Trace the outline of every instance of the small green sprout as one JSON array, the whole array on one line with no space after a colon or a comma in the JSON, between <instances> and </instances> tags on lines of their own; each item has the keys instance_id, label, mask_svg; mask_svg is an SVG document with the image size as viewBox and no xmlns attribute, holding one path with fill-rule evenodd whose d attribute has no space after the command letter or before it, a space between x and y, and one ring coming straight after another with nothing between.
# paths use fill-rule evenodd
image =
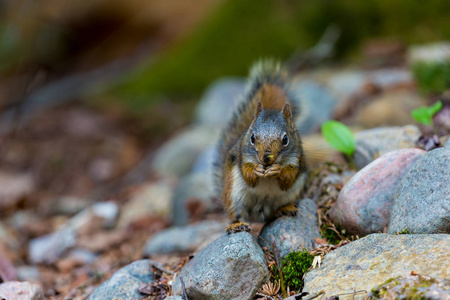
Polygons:
<instances>
[{"instance_id":1,"label":"small green sprout","mask_svg":"<svg viewBox=\"0 0 450 300\"><path fill-rule=\"evenodd\" d=\"M351 130L347 126L340 122L332 120L329 120L323 124L321 130L322 130L322 134L327 142L335 149L340 152L346 154L350 159L353 154L355 150L355 146L356 144L354 136Z\"/></svg>"},{"instance_id":2,"label":"small green sprout","mask_svg":"<svg viewBox=\"0 0 450 300\"><path fill-rule=\"evenodd\" d=\"M410 229L406 228L405 229L397 233L400 235L403 234L410 234L409 230Z\"/></svg>"},{"instance_id":3,"label":"small green sprout","mask_svg":"<svg viewBox=\"0 0 450 300\"><path fill-rule=\"evenodd\" d=\"M266 157L272 158L275 156L273 155L269 155Z\"/></svg>"},{"instance_id":4,"label":"small green sprout","mask_svg":"<svg viewBox=\"0 0 450 300\"><path fill-rule=\"evenodd\" d=\"M442 109L442 103L441 101L437 101L434 105L428 106L418 107L420 108L414 109L411 113L412 117L418 122L422 124L424 124L430 126L432 125L432 119L434 115Z\"/></svg>"}]
</instances>

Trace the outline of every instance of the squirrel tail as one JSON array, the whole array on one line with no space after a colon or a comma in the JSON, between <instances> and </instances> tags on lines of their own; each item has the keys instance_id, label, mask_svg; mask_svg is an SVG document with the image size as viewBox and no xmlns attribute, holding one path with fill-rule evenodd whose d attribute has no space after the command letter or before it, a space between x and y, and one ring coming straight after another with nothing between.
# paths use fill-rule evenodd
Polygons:
<instances>
[{"instance_id":1,"label":"squirrel tail","mask_svg":"<svg viewBox=\"0 0 450 300\"><path fill-rule=\"evenodd\" d=\"M257 105L261 100L262 109L282 109L287 100L290 104L294 120L298 114L299 110L298 101L290 90L290 77L288 71L282 68L281 63L271 59L264 59L254 64L250 71L244 96L239 102L238 106L228 124L223 131L219 143L219 157L215 164L218 190L222 192L224 165L230 150L235 146L244 132L246 132L254 117Z\"/></svg>"},{"instance_id":2,"label":"squirrel tail","mask_svg":"<svg viewBox=\"0 0 450 300\"><path fill-rule=\"evenodd\" d=\"M278 62L272 59L265 59L254 64L251 69L246 88L245 99L247 103L243 103L244 107L246 105L252 106L254 101L255 105L261 100L262 108L275 109L282 109L286 101L290 101L291 107L294 118L298 112L297 102L294 95L291 94L290 89L290 75L287 69L283 68L280 62Z\"/></svg>"}]
</instances>

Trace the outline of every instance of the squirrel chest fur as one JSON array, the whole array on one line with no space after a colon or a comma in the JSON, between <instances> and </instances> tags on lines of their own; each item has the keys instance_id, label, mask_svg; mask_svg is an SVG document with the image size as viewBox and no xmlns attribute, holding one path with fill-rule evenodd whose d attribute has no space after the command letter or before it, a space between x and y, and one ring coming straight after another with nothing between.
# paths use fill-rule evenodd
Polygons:
<instances>
[{"instance_id":1,"label":"squirrel chest fur","mask_svg":"<svg viewBox=\"0 0 450 300\"><path fill-rule=\"evenodd\" d=\"M217 185L222 197L224 206L233 222L226 230L232 232L249 229L247 224L239 221L261 222L272 219L279 215L295 215L297 211L297 202L306 177L306 165L300 137L295 126L295 119L297 112L296 101L289 91L287 75L279 66L271 62L263 62L258 64L252 69L244 99L223 132L219 145L219 158L216 163Z\"/></svg>"}]
</instances>

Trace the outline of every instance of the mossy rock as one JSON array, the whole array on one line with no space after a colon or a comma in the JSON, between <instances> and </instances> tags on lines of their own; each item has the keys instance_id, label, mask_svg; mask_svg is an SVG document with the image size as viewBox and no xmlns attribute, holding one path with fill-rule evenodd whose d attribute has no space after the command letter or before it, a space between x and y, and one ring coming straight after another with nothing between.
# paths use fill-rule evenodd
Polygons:
<instances>
[{"instance_id":1,"label":"mossy rock","mask_svg":"<svg viewBox=\"0 0 450 300\"><path fill-rule=\"evenodd\" d=\"M450 280L439 280L428 276L414 275L410 276L391 278L385 281L383 284L379 285L372 289L369 295L369 299L400 299L411 300L444 299L449 299L446 297L450 297Z\"/></svg>"}]
</instances>

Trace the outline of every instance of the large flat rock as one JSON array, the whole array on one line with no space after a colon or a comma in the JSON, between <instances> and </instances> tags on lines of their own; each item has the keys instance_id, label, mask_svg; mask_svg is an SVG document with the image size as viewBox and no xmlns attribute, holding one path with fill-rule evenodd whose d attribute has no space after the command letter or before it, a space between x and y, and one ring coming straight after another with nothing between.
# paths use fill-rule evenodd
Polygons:
<instances>
[{"instance_id":1,"label":"large flat rock","mask_svg":"<svg viewBox=\"0 0 450 300\"><path fill-rule=\"evenodd\" d=\"M450 235L444 234L397 235L379 234L372 234L331 252L325 256L322 266L307 273L305 280L304 292L316 293L323 289L326 293L326 297L339 294L350 293L355 289L369 291L378 284L383 284L386 280L399 276L408 276L413 271L418 274L430 276L439 279L450 278ZM368 294L361 294L354 299L364 299ZM350 299L352 295L340 296L340 299Z\"/></svg>"}]
</instances>

